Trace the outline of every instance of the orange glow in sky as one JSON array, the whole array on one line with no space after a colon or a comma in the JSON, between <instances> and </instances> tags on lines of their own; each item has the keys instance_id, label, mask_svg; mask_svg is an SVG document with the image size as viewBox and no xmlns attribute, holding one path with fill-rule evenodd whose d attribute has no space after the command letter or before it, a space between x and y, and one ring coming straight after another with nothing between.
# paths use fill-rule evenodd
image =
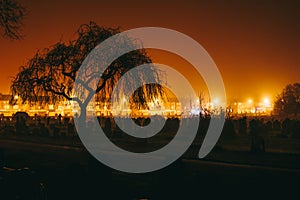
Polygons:
<instances>
[{"instance_id":1,"label":"orange glow in sky","mask_svg":"<svg viewBox=\"0 0 300 200\"><path fill-rule=\"evenodd\" d=\"M11 41L0 37L0 93L9 93L10 78L18 72L19 66L23 65L39 49L45 48L61 40L66 41L74 37L76 30L80 24L87 23L91 20L106 27L119 27L123 30L140 27L151 26L170 28L181 32L193 38L205 48L214 60L219 69L225 83L228 101L234 101L251 99L257 101L267 96L271 99L289 83L300 82L300 22L300 3L296 1L241 1L237 0L229 1L199 1L195 0L189 1L137 1L133 0L125 1L107 1L89 0L81 1L49 0L41 1L19 0L28 9L28 15L24 22L23 32L25 36L24 40L18 41ZM187 62L173 55L160 51L150 51L149 52L154 61L158 60L180 70L185 76L190 77L192 81L200 77L194 75ZM205 90L206 86L197 86L198 90Z\"/></svg>"}]
</instances>

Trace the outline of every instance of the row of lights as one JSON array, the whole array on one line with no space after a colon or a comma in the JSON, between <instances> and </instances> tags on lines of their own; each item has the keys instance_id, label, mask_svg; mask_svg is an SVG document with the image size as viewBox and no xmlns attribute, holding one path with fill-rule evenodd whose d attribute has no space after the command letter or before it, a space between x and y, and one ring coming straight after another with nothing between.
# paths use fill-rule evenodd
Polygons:
<instances>
[{"instance_id":1,"label":"row of lights","mask_svg":"<svg viewBox=\"0 0 300 200\"><path fill-rule=\"evenodd\" d=\"M259 104L262 104L266 107L271 107L271 102L269 98L263 98L263 101ZM252 99L248 99L247 103L248 101L248 104L252 105L250 104L253 104L253 100Z\"/></svg>"}]
</instances>

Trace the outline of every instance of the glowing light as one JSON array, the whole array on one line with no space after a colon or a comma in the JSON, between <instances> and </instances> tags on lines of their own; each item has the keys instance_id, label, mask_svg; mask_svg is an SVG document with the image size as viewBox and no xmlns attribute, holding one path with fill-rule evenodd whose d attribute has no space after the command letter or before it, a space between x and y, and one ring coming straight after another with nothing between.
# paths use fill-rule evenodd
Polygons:
<instances>
[{"instance_id":1,"label":"glowing light","mask_svg":"<svg viewBox=\"0 0 300 200\"><path fill-rule=\"evenodd\" d=\"M268 98L264 98L263 101L265 105L266 106L270 106L270 100Z\"/></svg>"},{"instance_id":2,"label":"glowing light","mask_svg":"<svg viewBox=\"0 0 300 200\"><path fill-rule=\"evenodd\" d=\"M219 99L215 98L217 99L214 99L213 103L216 105L220 104L219 103Z\"/></svg>"},{"instance_id":3,"label":"glowing light","mask_svg":"<svg viewBox=\"0 0 300 200\"><path fill-rule=\"evenodd\" d=\"M269 99L265 98L264 101L264 103L268 104L269 103Z\"/></svg>"},{"instance_id":4,"label":"glowing light","mask_svg":"<svg viewBox=\"0 0 300 200\"><path fill-rule=\"evenodd\" d=\"M200 113L200 109L196 109L192 108L190 111L191 114L194 115L199 115Z\"/></svg>"},{"instance_id":5,"label":"glowing light","mask_svg":"<svg viewBox=\"0 0 300 200\"><path fill-rule=\"evenodd\" d=\"M250 104L254 101L252 99L248 99L248 103Z\"/></svg>"}]
</instances>

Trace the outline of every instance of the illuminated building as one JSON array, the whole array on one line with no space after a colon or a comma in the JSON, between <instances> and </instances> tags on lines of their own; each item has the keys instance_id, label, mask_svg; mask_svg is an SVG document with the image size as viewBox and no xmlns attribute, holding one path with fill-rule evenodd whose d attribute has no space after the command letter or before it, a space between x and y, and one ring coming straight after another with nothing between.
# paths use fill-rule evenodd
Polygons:
<instances>
[{"instance_id":1,"label":"illuminated building","mask_svg":"<svg viewBox=\"0 0 300 200\"><path fill-rule=\"evenodd\" d=\"M240 115L269 115L272 113L273 107L273 106L269 98L263 98L262 101L258 102L256 102L252 99L249 99L245 102L234 102L234 103L230 105L233 111L233 114Z\"/></svg>"},{"instance_id":2,"label":"illuminated building","mask_svg":"<svg viewBox=\"0 0 300 200\"><path fill-rule=\"evenodd\" d=\"M163 101L156 98L155 102L149 102L149 110L143 109L142 108L136 109L130 109L125 98L125 101L116 104L116 107L112 108L111 102L105 101L97 101L93 103L86 108L87 113L92 115L103 116L117 115L120 116L132 116L134 117L155 115L174 116L178 116L182 114L181 105L178 101L161 102ZM27 102L23 103L19 97L15 97L16 102L14 105L10 104L11 95L4 95L0 94L0 114L3 114L5 116L11 116L15 113L19 111L27 112L31 116L37 115L42 116L54 116L60 114L63 116L72 116L80 113L80 107L75 103L71 101L62 101L55 104L49 104L29 103Z\"/></svg>"}]
</instances>

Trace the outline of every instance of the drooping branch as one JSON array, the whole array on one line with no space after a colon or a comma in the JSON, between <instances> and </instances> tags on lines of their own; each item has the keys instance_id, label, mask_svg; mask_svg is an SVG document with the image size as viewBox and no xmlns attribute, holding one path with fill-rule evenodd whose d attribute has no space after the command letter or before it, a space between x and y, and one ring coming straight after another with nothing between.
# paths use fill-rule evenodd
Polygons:
<instances>
[{"instance_id":1,"label":"drooping branch","mask_svg":"<svg viewBox=\"0 0 300 200\"><path fill-rule=\"evenodd\" d=\"M2 33L3 36L12 39L22 39L22 34L20 33L22 25L23 25L23 19L26 14L26 10L25 9L21 4L14 0L0 0L0 29Z\"/></svg>"}]
</instances>

